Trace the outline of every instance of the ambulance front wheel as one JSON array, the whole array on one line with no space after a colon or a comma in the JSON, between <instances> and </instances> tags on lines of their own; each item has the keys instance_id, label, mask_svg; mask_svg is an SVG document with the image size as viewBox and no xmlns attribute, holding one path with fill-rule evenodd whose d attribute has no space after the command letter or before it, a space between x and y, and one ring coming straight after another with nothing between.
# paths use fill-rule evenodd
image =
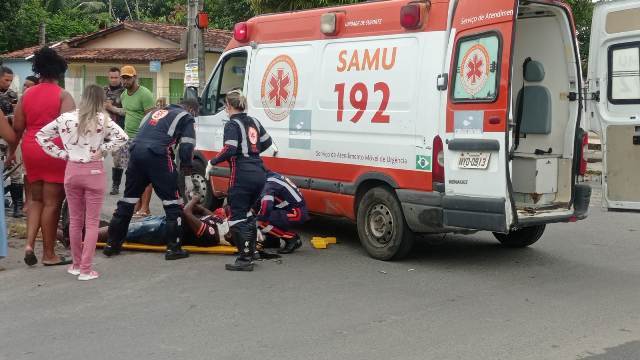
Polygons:
<instances>
[{"instance_id":1,"label":"ambulance front wheel","mask_svg":"<svg viewBox=\"0 0 640 360\"><path fill-rule=\"evenodd\" d=\"M504 246L510 248L523 248L531 245L540 239L545 231L546 225L539 225L535 226L527 227L513 231L507 234L497 233L493 233L495 238Z\"/></svg>"},{"instance_id":2,"label":"ambulance front wheel","mask_svg":"<svg viewBox=\"0 0 640 360\"><path fill-rule=\"evenodd\" d=\"M367 191L360 199L357 211L357 224L358 232L361 243L371 257L381 260L399 259L405 257L412 248L414 241L414 235L406 223L399 201L389 188L381 187L376 187Z\"/></svg>"},{"instance_id":3,"label":"ambulance front wheel","mask_svg":"<svg viewBox=\"0 0 640 360\"><path fill-rule=\"evenodd\" d=\"M214 210L222 206L224 199L219 199L214 196L210 183L205 174L206 167L203 161L194 158L193 166L192 180L194 184L194 190L201 198L201 205L210 210ZM183 193L183 199L185 203L189 201L187 194L184 193L184 177L180 175L179 188L182 195Z\"/></svg>"}]
</instances>

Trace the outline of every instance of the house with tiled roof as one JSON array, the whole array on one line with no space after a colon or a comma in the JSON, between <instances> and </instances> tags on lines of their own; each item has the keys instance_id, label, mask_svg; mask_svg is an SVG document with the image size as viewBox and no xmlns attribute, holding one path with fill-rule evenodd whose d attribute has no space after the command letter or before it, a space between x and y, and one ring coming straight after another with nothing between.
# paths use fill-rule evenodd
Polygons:
<instances>
[{"instance_id":1,"label":"house with tiled roof","mask_svg":"<svg viewBox=\"0 0 640 360\"><path fill-rule=\"evenodd\" d=\"M172 102L179 100L183 91L184 74L187 57L183 46L186 39L186 26L133 21L126 21L102 30L49 45L68 61L69 67L63 84L77 99L85 86L91 84L105 85L107 81L107 72L110 67L130 64L135 66L141 83L150 89L158 98L163 97ZM232 36L231 32L217 29L207 29L204 34L205 54L205 74L209 74ZM0 55L4 65L11 67L18 75L15 81L19 83L25 76L30 75L30 59L35 51L42 46L35 46ZM151 62L160 63L160 69L150 67Z\"/></svg>"}]
</instances>

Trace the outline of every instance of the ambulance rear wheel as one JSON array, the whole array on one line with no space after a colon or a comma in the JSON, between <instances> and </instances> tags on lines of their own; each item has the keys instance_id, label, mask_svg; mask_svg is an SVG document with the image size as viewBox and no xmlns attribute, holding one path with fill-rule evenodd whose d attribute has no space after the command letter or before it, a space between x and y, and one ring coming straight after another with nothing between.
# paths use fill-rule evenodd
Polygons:
<instances>
[{"instance_id":1,"label":"ambulance rear wheel","mask_svg":"<svg viewBox=\"0 0 640 360\"><path fill-rule=\"evenodd\" d=\"M376 259L383 260L399 259L405 257L412 248L414 241L414 235L407 225L399 202L391 190L383 187L376 187L369 190L361 197L357 212L357 224L358 232L361 243L370 256Z\"/></svg>"},{"instance_id":2,"label":"ambulance rear wheel","mask_svg":"<svg viewBox=\"0 0 640 360\"><path fill-rule=\"evenodd\" d=\"M497 233L493 233L495 238L504 246L510 248L523 248L531 245L540 239L545 231L546 225L539 225L535 226L527 227L513 231L507 234Z\"/></svg>"}]
</instances>

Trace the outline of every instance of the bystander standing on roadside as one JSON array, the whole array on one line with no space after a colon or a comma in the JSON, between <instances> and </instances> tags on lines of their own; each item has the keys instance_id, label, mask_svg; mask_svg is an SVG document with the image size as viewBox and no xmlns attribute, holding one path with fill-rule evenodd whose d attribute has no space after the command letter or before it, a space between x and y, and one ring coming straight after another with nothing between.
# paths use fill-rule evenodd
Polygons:
<instances>
[{"instance_id":1,"label":"bystander standing on roadside","mask_svg":"<svg viewBox=\"0 0 640 360\"><path fill-rule=\"evenodd\" d=\"M25 166L23 165L21 166L22 174L22 182L24 186L24 202L22 212L26 214L28 210L30 195L30 191L29 184L27 180ZM23 86L23 96L27 89L39 84L39 78L35 76L31 75L26 77ZM20 159L16 161L22 161L21 150L18 146L16 151L19 155Z\"/></svg>"},{"instance_id":2,"label":"bystander standing on roadside","mask_svg":"<svg viewBox=\"0 0 640 360\"><path fill-rule=\"evenodd\" d=\"M11 146L15 146L15 142L16 140L14 131L9 124L7 119L1 109L0 111L0 138ZM0 259L7 256L8 248L8 236L6 227L4 210L4 206L0 206ZM4 163L0 161L0 172L3 172L4 168ZM0 270L4 270L1 266Z\"/></svg>"},{"instance_id":3,"label":"bystander standing on roadside","mask_svg":"<svg viewBox=\"0 0 640 360\"><path fill-rule=\"evenodd\" d=\"M139 130L141 121L148 112L152 111L155 107L154 97L151 91L138 83L137 73L135 67L128 65L124 65L120 70L120 76L122 84L126 91L123 91L121 97L122 108L124 112L124 129L129 137L129 141L125 147L127 158L123 163L128 165L130 153L129 149ZM149 185L145 191L135 209L138 216L146 216L150 214L149 204L152 190ZM116 107L112 106L107 106L107 110L111 111Z\"/></svg>"},{"instance_id":4,"label":"bystander standing on roadside","mask_svg":"<svg viewBox=\"0 0 640 360\"><path fill-rule=\"evenodd\" d=\"M110 119L104 108L106 98L103 89L96 85L90 85L84 90L78 110L65 113L39 131L35 137L45 152L51 156L67 161L64 183L70 216L70 240L73 262L66 271L71 274L78 276L78 280L92 280L100 275L92 268L92 262L98 237L99 220L106 187L106 180L103 164L104 155L126 144L128 137L120 127ZM62 139L64 149L59 148L54 142L57 137ZM83 239L83 228L85 233Z\"/></svg>"},{"instance_id":5,"label":"bystander standing on roadside","mask_svg":"<svg viewBox=\"0 0 640 360\"><path fill-rule=\"evenodd\" d=\"M58 256L55 252L57 226L64 197L64 189L63 184L66 164L64 160L52 158L43 151L36 141L35 136L38 131L62 114L76 109L72 95L58 85L58 81L63 77L67 69L67 62L51 48L43 47L33 55L33 71L40 77L40 83L29 89L19 101L16 108L13 127L16 132L17 142L22 140L21 149L30 189L30 195L27 219L27 237L24 262L28 265L35 265L38 261L34 251L36 236L42 228L43 248L42 263L46 266L70 264L70 260ZM57 146L63 146L60 142L56 141Z\"/></svg>"},{"instance_id":6,"label":"bystander standing on roadside","mask_svg":"<svg viewBox=\"0 0 640 360\"><path fill-rule=\"evenodd\" d=\"M23 85L23 94L27 89L39 84L39 79L35 76L31 75L26 77L24 82Z\"/></svg>"},{"instance_id":7,"label":"bystander standing on roadside","mask_svg":"<svg viewBox=\"0 0 640 360\"><path fill-rule=\"evenodd\" d=\"M7 143L0 139L0 150L4 159L6 168L13 168L10 177L11 182L9 189L11 196L13 209L12 216L16 218L24 217L22 213L24 196L24 179L21 162L21 155L19 151L12 155L8 153L10 148ZM10 88L14 78L13 70L5 66L0 66L0 108L4 113L10 124L12 124L14 111L18 100L18 94Z\"/></svg>"},{"instance_id":8,"label":"bystander standing on roadside","mask_svg":"<svg viewBox=\"0 0 640 360\"><path fill-rule=\"evenodd\" d=\"M120 128L124 128L125 112L122 107L121 96L124 90L120 76L120 69L116 67L111 67L108 72L108 85L104 87L106 99L105 107L111 118ZM112 176L112 188L109 194L114 195L118 195L123 173L126 168L128 156L128 147L124 146L119 148L111 153L113 159Z\"/></svg>"}]
</instances>

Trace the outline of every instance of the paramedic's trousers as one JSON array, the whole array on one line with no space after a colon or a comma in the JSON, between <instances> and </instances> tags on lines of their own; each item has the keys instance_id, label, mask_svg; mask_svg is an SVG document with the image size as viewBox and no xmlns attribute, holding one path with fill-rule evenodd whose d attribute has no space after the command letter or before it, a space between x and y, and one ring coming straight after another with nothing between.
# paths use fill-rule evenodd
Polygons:
<instances>
[{"instance_id":1,"label":"paramedic's trousers","mask_svg":"<svg viewBox=\"0 0 640 360\"><path fill-rule=\"evenodd\" d=\"M228 200L231 210L230 218L229 222L234 243L238 248L240 258L245 260L251 258L256 246L256 240L257 232L255 216L251 213L251 209L257 202L266 180L266 174L262 165L238 162L234 160L231 164L231 171L230 186L228 194Z\"/></svg>"},{"instance_id":2,"label":"paramedic's trousers","mask_svg":"<svg viewBox=\"0 0 640 360\"><path fill-rule=\"evenodd\" d=\"M290 228L297 225L301 225L309 219L308 213L306 207L294 208L288 210L273 208L266 216L258 218L258 226L263 234L272 236L286 240L292 239L298 235L296 233L289 231Z\"/></svg>"},{"instance_id":3,"label":"paramedic's trousers","mask_svg":"<svg viewBox=\"0 0 640 360\"><path fill-rule=\"evenodd\" d=\"M178 191L178 172L170 156L168 151L163 155L154 152L142 143L131 146L130 157L126 173L126 180L124 194L124 198L118 202L117 207L109 227L109 245L119 248L125 239L130 221L133 214L135 205L147 186L151 184L155 192L162 202L166 215L166 224L164 237L168 250L174 250L180 247L179 238L181 234L180 220L182 200Z\"/></svg>"}]
</instances>

